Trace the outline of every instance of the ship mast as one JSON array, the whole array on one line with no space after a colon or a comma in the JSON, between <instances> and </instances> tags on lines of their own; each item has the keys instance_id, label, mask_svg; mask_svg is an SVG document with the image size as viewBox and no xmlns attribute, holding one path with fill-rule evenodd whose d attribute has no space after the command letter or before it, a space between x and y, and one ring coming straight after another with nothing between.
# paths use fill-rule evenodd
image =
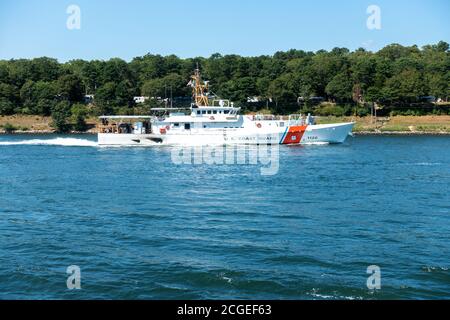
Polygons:
<instances>
[{"instance_id":1,"label":"ship mast","mask_svg":"<svg viewBox=\"0 0 450 320\"><path fill-rule=\"evenodd\" d=\"M191 77L191 79L190 84L192 88L192 90L194 101L197 106L208 106L208 99L205 93L207 91L208 87L208 83L201 80L200 69L199 71L198 63L194 73Z\"/></svg>"}]
</instances>

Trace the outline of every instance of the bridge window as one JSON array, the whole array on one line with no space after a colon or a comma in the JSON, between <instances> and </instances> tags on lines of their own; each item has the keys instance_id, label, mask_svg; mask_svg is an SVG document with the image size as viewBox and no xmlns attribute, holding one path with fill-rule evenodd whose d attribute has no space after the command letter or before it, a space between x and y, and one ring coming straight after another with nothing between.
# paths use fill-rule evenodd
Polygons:
<instances>
[{"instance_id":1,"label":"bridge window","mask_svg":"<svg viewBox=\"0 0 450 320\"><path fill-rule=\"evenodd\" d=\"M211 114L211 110L208 110L207 113L210 114Z\"/></svg>"},{"instance_id":2,"label":"bridge window","mask_svg":"<svg viewBox=\"0 0 450 320\"><path fill-rule=\"evenodd\" d=\"M184 126L185 131L186 130L190 130L190 123L185 123Z\"/></svg>"},{"instance_id":3,"label":"bridge window","mask_svg":"<svg viewBox=\"0 0 450 320\"><path fill-rule=\"evenodd\" d=\"M202 114L206 114L206 111L204 110L202 110Z\"/></svg>"},{"instance_id":4,"label":"bridge window","mask_svg":"<svg viewBox=\"0 0 450 320\"><path fill-rule=\"evenodd\" d=\"M174 127L179 127L179 123L174 123L174 125L173 123Z\"/></svg>"},{"instance_id":5,"label":"bridge window","mask_svg":"<svg viewBox=\"0 0 450 320\"><path fill-rule=\"evenodd\" d=\"M229 114L230 111L228 110L224 110L224 114Z\"/></svg>"},{"instance_id":6,"label":"bridge window","mask_svg":"<svg viewBox=\"0 0 450 320\"><path fill-rule=\"evenodd\" d=\"M213 114L217 114L217 110L213 110Z\"/></svg>"}]
</instances>

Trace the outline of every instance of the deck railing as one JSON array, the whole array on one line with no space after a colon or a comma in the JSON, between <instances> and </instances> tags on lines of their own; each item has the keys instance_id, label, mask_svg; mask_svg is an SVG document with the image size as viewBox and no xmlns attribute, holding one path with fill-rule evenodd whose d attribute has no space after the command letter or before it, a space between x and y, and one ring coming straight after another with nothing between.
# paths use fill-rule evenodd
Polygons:
<instances>
[{"instance_id":1,"label":"deck railing","mask_svg":"<svg viewBox=\"0 0 450 320\"><path fill-rule=\"evenodd\" d=\"M252 117L252 120L259 121L265 121L263 120L270 121L285 121L289 123L289 125L304 125L306 120L304 116L300 114L292 114L288 116L278 115L273 115L257 114L249 117Z\"/></svg>"}]
</instances>

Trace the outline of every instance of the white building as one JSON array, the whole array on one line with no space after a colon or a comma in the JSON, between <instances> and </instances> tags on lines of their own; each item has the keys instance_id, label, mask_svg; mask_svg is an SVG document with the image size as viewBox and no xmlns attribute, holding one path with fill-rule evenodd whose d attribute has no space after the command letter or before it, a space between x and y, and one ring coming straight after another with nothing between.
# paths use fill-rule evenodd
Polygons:
<instances>
[{"instance_id":1,"label":"white building","mask_svg":"<svg viewBox=\"0 0 450 320\"><path fill-rule=\"evenodd\" d=\"M145 101L149 99L149 97L145 96L137 96L133 97L133 99L136 104L140 103L144 103Z\"/></svg>"},{"instance_id":2,"label":"white building","mask_svg":"<svg viewBox=\"0 0 450 320\"><path fill-rule=\"evenodd\" d=\"M247 102L250 103L255 103L259 102L263 100L262 98L257 96L252 96L254 97L247 97Z\"/></svg>"},{"instance_id":3,"label":"white building","mask_svg":"<svg viewBox=\"0 0 450 320\"><path fill-rule=\"evenodd\" d=\"M94 100L94 95L90 94L85 94L87 95L84 95L83 99L86 104L92 103Z\"/></svg>"}]
</instances>

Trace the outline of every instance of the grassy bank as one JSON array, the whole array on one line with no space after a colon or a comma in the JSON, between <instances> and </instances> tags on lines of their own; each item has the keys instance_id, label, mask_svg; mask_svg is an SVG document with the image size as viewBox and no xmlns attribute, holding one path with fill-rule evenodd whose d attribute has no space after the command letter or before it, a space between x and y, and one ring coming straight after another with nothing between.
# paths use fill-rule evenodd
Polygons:
<instances>
[{"instance_id":1,"label":"grassy bank","mask_svg":"<svg viewBox=\"0 0 450 320\"><path fill-rule=\"evenodd\" d=\"M0 132L3 133L7 131L9 132L26 133L52 133L56 131L52 126L52 118L50 117L34 115L12 115L10 116L0 116ZM85 120L89 129L87 132L95 132L95 128L97 119L95 118L90 118Z\"/></svg>"},{"instance_id":2,"label":"grassy bank","mask_svg":"<svg viewBox=\"0 0 450 320\"><path fill-rule=\"evenodd\" d=\"M418 133L450 134L450 115L428 115L426 116L396 116L383 118L359 117L317 117L317 123L328 123L348 121L357 121L353 131L356 133L374 134L379 133L406 133L411 134Z\"/></svg>"},{"instance_id":3,"label":"grassy bank","mask_svg":"<svg viewBox=\"0 0 450 320\"><path fill-rule=\"evenodd\" d=\"M375 134L384 133L401 133L418 134L423 133L450 134L450 115L428 115L426 116L395 116L387 118L379 118L375 120L370 117L317 117L317 123L329 123L351 121L356 121L356 125L354 129L355 133ZM11 132L48 133L55 132L51 125L52 121L50 117L23 115L13 115L11 116L0 116L0 132L10 131ZM95 132L96 118L90 118L86 121L89 128L88 132Z\"/></svg>"}]
</instances>

